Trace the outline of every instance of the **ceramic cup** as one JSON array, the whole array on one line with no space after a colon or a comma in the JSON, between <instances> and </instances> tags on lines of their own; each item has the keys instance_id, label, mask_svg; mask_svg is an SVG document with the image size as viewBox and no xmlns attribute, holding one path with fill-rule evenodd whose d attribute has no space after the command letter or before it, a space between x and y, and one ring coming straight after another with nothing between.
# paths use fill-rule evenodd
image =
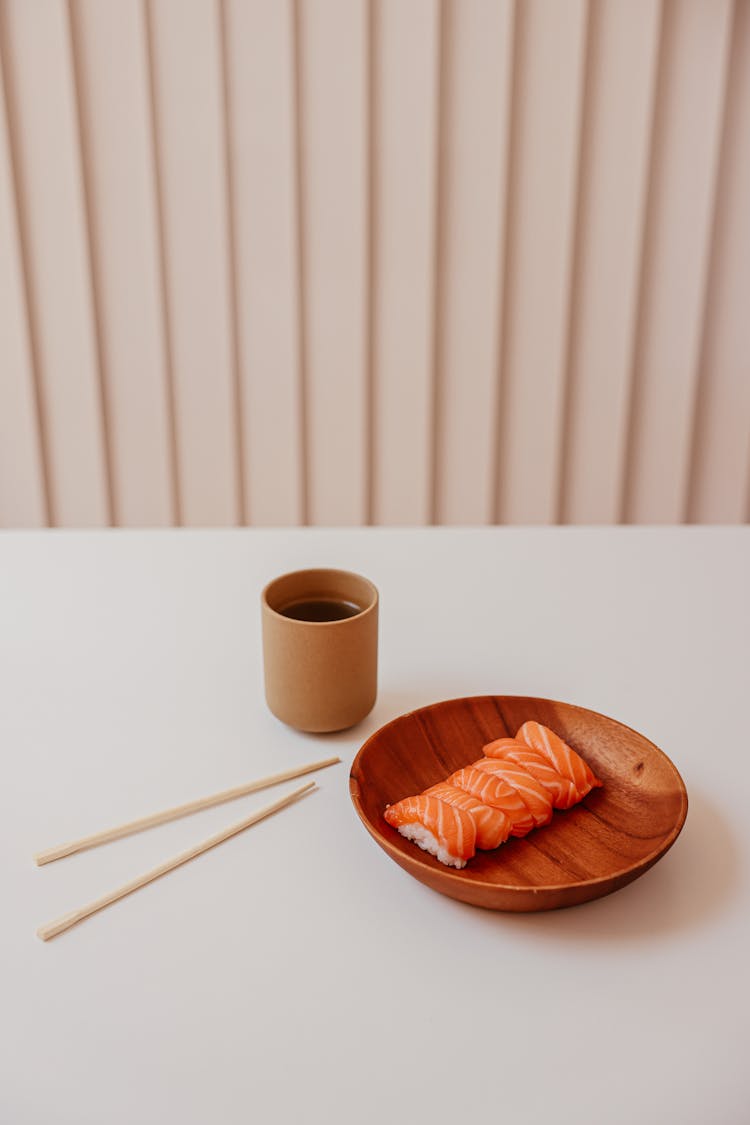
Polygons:
<instances>
[{"instance_id":1,"label":"ceramic cup","mask_svg":"<svg viewBox=\"0 0 750 1125\"><path fill-rule=\"evenodd\" d=\"M333 569L310 569L285 574L271 581L263 590L261 597L265 690L267 704L274 715L290 726L306 732L333 732L353 726L369 713L375 702L377 690L378 591L370 581L355 573ZM308 619L312 616L335 616L334 620Z\"/></svg>"}]
</instances>

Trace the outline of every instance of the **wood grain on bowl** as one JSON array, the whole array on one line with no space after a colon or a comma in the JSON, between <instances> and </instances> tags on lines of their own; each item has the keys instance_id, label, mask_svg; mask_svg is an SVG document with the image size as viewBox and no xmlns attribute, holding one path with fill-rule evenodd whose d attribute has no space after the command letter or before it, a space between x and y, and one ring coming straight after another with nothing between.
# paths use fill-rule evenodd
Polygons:
<instances>
[{"instance_id":1,"label":"wood grain on bowl","mask_svg":"<svg viewBox=\"0 0 750 1125\"><path fill-rule=\"evenodd\" d=\"M440 702L400 716L373 734L362 746L352 766L349 788L356 811L375 841L407 872L434 890L473 905L505 911L536 911L575 905L611 893L643 874L673 845L687 815L687 793L681 777L669 758L647 738L621 723L581 707L534 697L506 696L478 696ZM382 818L386 806L439 782L455 770L479 758L484 744L499 737L513 736L524 721L534 719L555 731L588 762L603 784L570 811L556 811L551 824L489 852L479 852L462 871L452 871L402 837Z\"/></svg>"}]
</instances>

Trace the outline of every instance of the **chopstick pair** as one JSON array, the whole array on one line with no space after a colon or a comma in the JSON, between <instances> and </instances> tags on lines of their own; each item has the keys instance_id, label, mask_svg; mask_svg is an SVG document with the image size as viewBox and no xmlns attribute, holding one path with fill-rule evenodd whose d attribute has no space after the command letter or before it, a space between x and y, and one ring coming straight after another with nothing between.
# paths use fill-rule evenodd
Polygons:
<instances>
[{"instance_id":1,"label":"chopstick pair","mask_svg":"<svg viewBox=\"0 0 750 1125\"><path fill-rule=\"evenodd\" d=\"M38 853L34 858L39 866L76 853L237 798L304 775L340 762L340 758L333 757L289 770L171 808ZM316 783L311 781L283 797L116 889L84 906L40 927L36 935L46 942L89 916L142 887L296 801L316 788Z\"/></svg>"}]
</instances>

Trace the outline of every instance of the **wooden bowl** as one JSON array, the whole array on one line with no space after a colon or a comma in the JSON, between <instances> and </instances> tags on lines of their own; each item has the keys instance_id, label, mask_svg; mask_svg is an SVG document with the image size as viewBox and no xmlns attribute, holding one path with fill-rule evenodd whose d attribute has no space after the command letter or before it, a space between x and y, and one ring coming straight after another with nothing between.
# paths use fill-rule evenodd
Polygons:
<instances>
[{"instance_id":1,"label":"wooden bowl","mask_svg":"<svg viewBox=\"0 0 750 1125\"><path fill-rule=\"evenodd\" d=\"M612 719L577 706L533 697L482 696L444 701L406 714L383 726L364 743L351 766L350 791L355 808L374 840L407 872L439 893L485 908L517 912L547 910L579 904L618 890L644 873L673 845L687 815L687 791L677 770L666 755L642 735ZM552 823L493 851L479 851L462 870L448 868L391 829L382 816L386 806L435 784L456 769L481 757L483 745L495 738L513 736L525 720L541 721L567 741L589 764L604 784L571 810L554 812Z\"/></svg>"}]
</instances>

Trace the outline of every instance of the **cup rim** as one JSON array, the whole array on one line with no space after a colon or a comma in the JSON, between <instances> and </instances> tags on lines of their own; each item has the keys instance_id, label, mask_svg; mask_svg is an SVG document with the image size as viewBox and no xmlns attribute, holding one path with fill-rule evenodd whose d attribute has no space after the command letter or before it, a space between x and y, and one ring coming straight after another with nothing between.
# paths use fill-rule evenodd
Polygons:
<instances>
[{"instance_id":1,"label":"cup rim","mask_svg":"<svg viewBox=\"0 0 750 1125\"><path fill-rule=\"evenodd\" d=\"M275 617L288 623L292 626L299 626L321 628L340 627L360 620L377 609L379 602L379 591L372 581L360 573L339 568L325 567L309 567L286 572L276 576L265 584L261 592L261 603L264 609ZM363 583L369 588L371 596L369 603L358 613L352 616L331 621L303 621L288 617L272 607L268 600L268 593L277 583L294 576L311 574L343 575L350 578L354 578Z\"/></svg>"}]
</instances>

